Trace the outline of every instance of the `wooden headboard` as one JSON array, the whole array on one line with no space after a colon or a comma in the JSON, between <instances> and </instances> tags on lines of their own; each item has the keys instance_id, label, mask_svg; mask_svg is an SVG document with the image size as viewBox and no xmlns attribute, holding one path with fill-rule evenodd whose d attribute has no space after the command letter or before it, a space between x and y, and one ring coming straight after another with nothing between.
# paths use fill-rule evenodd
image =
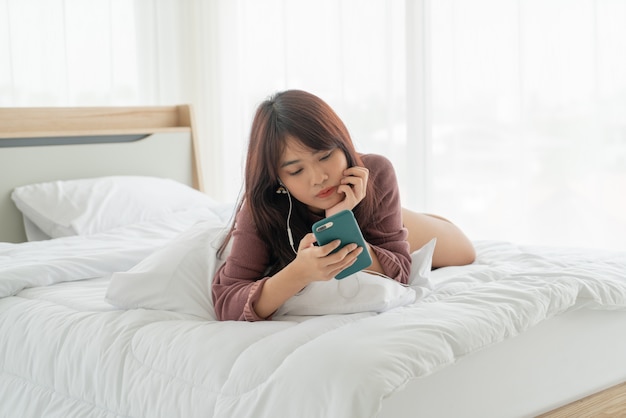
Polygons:
<instances>
[{"instance_id":1,"label":"wooden headboard","mask_svg":"<svg viewBox=\"0 0 626 418\"><path fill-rule=\"evenodd\" d=\"M21 213L17 209L9 196L15 187L39 182L85 178L113 175L143 175L170 178L204 191L195 133L192 109L189 105L141 107L18 108L0 108L0 242L22 242L26 240Z\"/></svg>"}]
</instances>

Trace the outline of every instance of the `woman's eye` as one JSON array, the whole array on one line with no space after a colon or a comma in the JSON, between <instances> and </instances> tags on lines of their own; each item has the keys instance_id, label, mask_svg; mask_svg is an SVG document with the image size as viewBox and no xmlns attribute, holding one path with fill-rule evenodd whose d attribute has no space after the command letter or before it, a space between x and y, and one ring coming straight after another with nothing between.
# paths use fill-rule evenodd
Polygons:
<instances>
[{"instance_id":1,"label":"woman's eye","mask_svg":"<svg viewBox=\"0 0 626 418\"><path fill-rule=\"evenodd\" d=\"M331 151L326 154L320 159L321 161L329 159L332 154L332 151Z\"/></svg>"},{"instance_id":2,"label":"woman's eye","mask_svg":"<svg viewBox=\"0 0 626 418\"><path fill-rule=\"evenodd\" d=\"M289 175L293 176L298 174L302 172L302 169L299 169L293 172L290 172Z\"/></svg>"}]
</instances>

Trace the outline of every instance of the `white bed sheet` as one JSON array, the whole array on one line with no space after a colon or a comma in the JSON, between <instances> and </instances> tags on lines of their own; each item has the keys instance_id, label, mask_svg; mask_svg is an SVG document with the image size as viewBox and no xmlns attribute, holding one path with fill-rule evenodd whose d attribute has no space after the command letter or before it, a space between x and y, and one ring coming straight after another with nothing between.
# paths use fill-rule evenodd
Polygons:
<instances>
[{"instance_id":1,"label":"white bed sheet","mask_svg":"<svg viewBox=\"0 0 626 418\"><path fill-rule=\"evenodd\" d=\"M157 219L116 228L108 231L86 236L72 236L52 240L34 241L17 244L13 243L0 243L0 297L12 295L25 288L48 285L63 282L101 277L117 271L126 271L153 252L193 225L202 221L213 222L217 225L224 225L228 216L223 209L217 210L207 207L201 207L166 215Z\"/></svg>"},{"instance_id":2,"label":"white bed sheet","mask_svg":"<svg viewBox=\"0 0 626 418\"><path fill-rule=\"evenodd\" d=\"M20 283L16 274L0 303L0 412L25 417L45 416L206 417L376 416L385 400L398 392L413 380L432 375L470 355L514 337L555 316L584 304L587 309L613 310L626 308L626 254L520 248L502 242L479 242L477 263L469 267L439 270L432 276L433 290L412 305L380 314L366 313L312 317L284 317L261 323L204 321L183 314L153 310L117 310L103 303L107 278L87 280L51 278L60 283L41 282L36 269L14 260L9 273L28 267L28 276ZM17 247L0 248L0 256L19 251ZM176 233L171 231L155 241L159 246ZM41 248L25 246L28 258ZM143 248L132 257L139 259L151 250ZM108 245L101 255L114 256ZM107 275L107 268L99 266L101 276ZM62 265L60 259L45 261Z\"/></svg>"}]
</instances>

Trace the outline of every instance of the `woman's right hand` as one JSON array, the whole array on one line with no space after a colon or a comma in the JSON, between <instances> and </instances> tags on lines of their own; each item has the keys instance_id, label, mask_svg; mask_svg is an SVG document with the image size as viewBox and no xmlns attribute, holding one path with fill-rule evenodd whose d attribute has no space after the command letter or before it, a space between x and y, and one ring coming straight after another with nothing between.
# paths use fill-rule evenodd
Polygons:
<instances>
[{"instance_id":1,"label":"woman's right hand","mask_svg":"<svg viewBox=\"0 0 626 418\"><path fill-rule=\"evenodd\" d=\"M306 278L307 283L315 281L327 281L333 278L343 270L353 264L356 260L358 255L363 251L363 247L358 247L357 244L351 243L344 246L337 252L331 253L341 244L340 240L335 240L323 246L315 246L316 239L313 233L309 233L300 241L296 258L292 263L292 267L296 267L301 279Z\"/></svg>"}]
</instances>

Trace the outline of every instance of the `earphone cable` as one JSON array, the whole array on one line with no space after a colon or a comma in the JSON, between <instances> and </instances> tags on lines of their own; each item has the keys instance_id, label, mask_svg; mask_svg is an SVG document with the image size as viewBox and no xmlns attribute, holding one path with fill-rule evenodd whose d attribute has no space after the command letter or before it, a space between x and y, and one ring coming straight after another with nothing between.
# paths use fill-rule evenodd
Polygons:
<instances>
[{"instance_id":1,"label":"earphone cable","mask_svg":"<svg viewBox=\"0 0 626 418\"><path fill-rule=\"evenodd\" d=\"M295 249L294 243L290 226L290 220L292 212L293 205L291 196L288 190L288 189L285 188L286 191L288 196L289 202L289 209L287 219L287 231L289 242L293 252L297 255L297 251Z\"/></svg>"}]
</instances>

